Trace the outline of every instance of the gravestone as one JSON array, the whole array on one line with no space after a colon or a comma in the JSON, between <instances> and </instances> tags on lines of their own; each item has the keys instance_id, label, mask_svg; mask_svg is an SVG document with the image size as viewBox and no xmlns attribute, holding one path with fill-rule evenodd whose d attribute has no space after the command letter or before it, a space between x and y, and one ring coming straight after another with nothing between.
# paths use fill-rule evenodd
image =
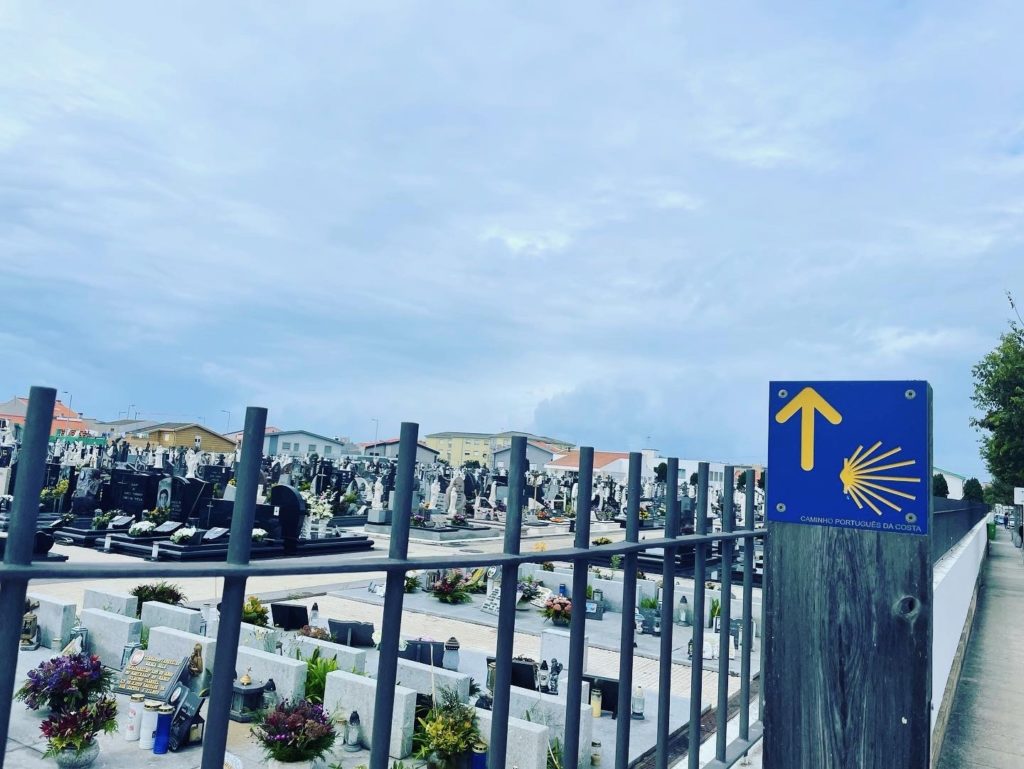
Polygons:
<instances>
[{"instance_id":1,"label":"gravestone","mask_svg":"<svg viewBox=\"0 0 1024 769\"><path fill-rule=\"evenodd\" d=\"M80 473L76 487L71 498L71 512L76 513L86 514L92 512L97 508L102 482L102 472L96 469L85 468Z\"/></svg>"},{"instance_id":2,"label":"gravestone","mask_svg":"<svg viewBox=\"0 0 1024 769\"><path fill-rule=\"evenodd\" d=\"M162 658L139 648L129 658L115 684L114 691L123 694L133 694L140 693L151 699L166 701L177 684L183 671L188 658Z\"/></svg>"},{"instance_id":3,"label":"gravestone","mask_svg":"<svg viewBox=\"0 0 1024 769\"><path fill-rule=\"evenodd\" d=\"M183 525L180 521L170 520L161 524L154 529L154 533L159 535L172 533Z\"/></svg>"},{"instance_id":4,"label":"gravestone","mask_svg":"<svg viewBox=\"0 0 1024 769\"><path fill-rule=\"evenodd\" d=\"M214 527L204 533L201 541L205 543L210 542L215 542L226 538L229 533L229 529L221 527Z\"/></svg>"},{"instance_id":5,"label":"gravestone","mask_svg":"<svg viewBox=\"0 0 1024 769\"><path fill-rule=\"evenodd\" d=\"M84 608L81 613L81 623L88 631L89 652L100 656L104 666L120 670L122 666L122 659L125 647L140 642L142 629L142 621L100 609Z\"/></svg>"},{"instance_id":6,"label":"gravestone","mask_svg":"<svg viewBox=\"0 0 1024 769\"><path fill-rule=\"evenodd\" d=\"M236 667L240 675L246 670L255 681L264 682L273 678L278 693L282 700L297 701L304 696L308 666L306 662L274 653L246 647L239 647L238 651Z\"/></svg>"},{"instance_id":7,"label":"gravestone","mask_svg":"<svg viewBox=\"0 0 1024 769\"><path fill-rule=\"evenodd\" d=\"M277 509L283 544L285 554L296 554L298 546L298 541L306 513L306 503L297 490L289 486L278 485L271 488L270 505Z\"/></svg>"},{"instance_id":8,"label":"gravestone","mask_svg":"<svg viewBox=\"0 0 1024 769\"><path fill-rule=\"evenodd\" d=\"M361 722L360 743L369 749L373 727L376 680L345 671L338 670L328 673L323 705L330 713L339 713L346 718L354 711L359 713ZM415 717L416 691L410 688L396 685L393 691L386 692L384 696L394 697L394 706L389 755L397 759L405 758L412 752Z\"/></svg>"},{"instance_id":9,"label":"gravestone","mask_svg":"<svg viewBox=\"0 0 1024 769\"><path fill-rule=\"evenodd\" d=\"M127 470L113 470L111 476L111 487L113 507L134 515L153 508L157 506L157 487L159 483L158 476L134 472Z\"/></svg>"},{"instance_id":10,"label":"gravestone","mask_svg":"<svg viewBox=\"0 0 1024 769\"><path fill-rule=\"evenodd\" d=\"M490 614L495 615L499 614L501 588L495 588L487 597L483 602L481 606L481 611Z\"/></svg>"},{"instance_id":11,"label":"gravestone","mask_svg":"<svg viewBox=\"0 0 1024 769\"><path fill-rule=\"evenodd\" d=\"M137 617L138 607L138 598L128 593L124 593L88 588L84 590L83 601L83 609L99 609L133 618Z\"/></svg>"},{"instance_id":12,"label":"gravestone","mask_svg":"<svg viewBox=\"0 0 1024 769\"><path fill-rule=\"evenodd\" d=\"M77 604L72 601L36 593L29 593L28 597L40 605L35 611L38 620L39 636L41 644L52 649L60 650L70 641L71 633L76 621Z\"/></svg>"}]
</instances>

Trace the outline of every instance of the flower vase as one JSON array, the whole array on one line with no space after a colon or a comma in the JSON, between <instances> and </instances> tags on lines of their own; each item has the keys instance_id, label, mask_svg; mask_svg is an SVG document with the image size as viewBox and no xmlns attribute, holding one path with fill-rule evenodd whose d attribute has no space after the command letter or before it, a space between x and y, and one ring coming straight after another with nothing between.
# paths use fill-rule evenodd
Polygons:
<instances>
[{"instance_id":1,"label":"flower vase","mask_svg":"<svg viewBox=\"0 0 1024 769\"><path fill-rule=\"evenodd\" d=\"M312 760L302 760L294 762L285 762L270 758L267 764L268 769L312 769L314 761Z\"/></svg>"},{"instance_id":2,"label":"flower vase","mask_svg":"<svg viewBox=\"0 0 1024 769\"><path fill-rule=\"evenodd\" d=\"M529 600L522 600L517 602L516 606L516 610L525 612L531 610L531 604Z\"/></svg>"},{"instance_id":3,"label":"flower vase","mask_svg":"<svg viewBox=\"0 0 1024 769\"><path fill-rule=\"evenodd\" d=\"M95 740L81 751L69 750L61 751L55 755L57 766L63 769L84 769L91 766L99 754L99 745Z\"/></svg>"},{"instance_id":4,"label":"flower vase","mask_svg":"<svg viewBox=\"0 0 1024 769\"><path fill-rule=\"evenodd\" d=\"M566 617L552 617L552 624L556 626L565 627L570 625L570 619Z\"/></svg>"}]
</instances>

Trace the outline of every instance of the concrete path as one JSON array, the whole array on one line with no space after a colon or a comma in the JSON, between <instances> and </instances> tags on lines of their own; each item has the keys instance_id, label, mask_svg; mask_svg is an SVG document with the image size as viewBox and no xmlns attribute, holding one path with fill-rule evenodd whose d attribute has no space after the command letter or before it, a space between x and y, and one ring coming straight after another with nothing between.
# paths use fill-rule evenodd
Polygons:
<instances>
[{"instance_id":1,"label":"concrete path","mask_svg":"<svg viewBox=\"0 0 1024 769\"><path fill-rule=\"evenodd\" d=\"M1024 731L1021 720L1024 715L1024 562L1020 551L1007 540L992 542L983 574L974 628L968 647L937 769L1019 769L1024 766Z\"/></svg>"}]
</instances>

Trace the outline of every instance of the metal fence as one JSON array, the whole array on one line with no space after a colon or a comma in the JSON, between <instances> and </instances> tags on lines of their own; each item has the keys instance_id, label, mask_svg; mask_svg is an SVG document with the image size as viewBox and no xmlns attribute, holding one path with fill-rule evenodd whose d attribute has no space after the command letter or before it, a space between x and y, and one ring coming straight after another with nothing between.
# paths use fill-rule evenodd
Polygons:
<instances>
[{"instance_id":1,"label":"metal fence","mask_svg":"<svg viewBox=\"0 0 1024 769\"><path fill-rule=\"evenodd\" d=\"M369 769L387 768L388 764L406 571L452 567L452 557L407 557L418 429L415 423L402 423L396 483L394 515L388 556L354 561L346 555L312 560L282 559L250 563L251 538L267 413L263 408L248 408L226 563L31 564L31 557L56 390L33 386L30 396L7 546L0 574L0 655L9 661L17 657L27 583L33 579L55 579L224 577L224 583L201 769L221 769L226 745L229 709L247 577L272 575L387 573ZM763 697L754 724L749 717L753 628L752 605L755 542L767 533L754 527L754 473L747 470L743 525L738 531L727 514L721 533L708 531L708 463L699 464L694 534L680 535L677 459L668 459L668 504L664 538L639 541L641 454L633 452L629 459L625 542L600 547L602 555L623 555L624 584L620 643L618 717L614 767L625 769L628 763L638 552L664 549L662 625L655 767L665 769L669 762L669 717L676 554L686 550L695 550L694 624L688 735L689 768L700 766L703 637L706 567L710 544L720 543L722 596L730 596L737 542L742 546L741 679L738 738L727 743L729 652L720 655L714 769L732 767L762 736ZM585 595L590 557L590 522L593 475L593 448L581 448L574 548L521 554L520 543L527 439L512 438L504 553L485 554L459 553L458 567L500 566L504 584L515 584L520 564L553 560L573 563L573 596ZM504 769L506 756L515 619L515 590L501 591L492 722L488 760L489 769ZM564 756L589 757L579 744L586 613L578 608L571 613ZM0 745L6 745L16 673L14 664L0 665ZM732 602L724 600L721 609L722 646L727 644ZM722 509L733 510L733 490L727 488ZM725 478L733 477L733 468L726 467Z\"/></svg>"},{"instance_id":2,"label":"metal fence","mask_svg":"<svg viewBox=\"0 0 1024 769\"><path fill-rule=\"evenodd\" d=\"M958 543L979 523L986 517L990 509L987 504L962 500L950 500L936 497L933 501L933 510L930 534L931 538L931 553L933 565Z\"/></svg>"}]
</instances>

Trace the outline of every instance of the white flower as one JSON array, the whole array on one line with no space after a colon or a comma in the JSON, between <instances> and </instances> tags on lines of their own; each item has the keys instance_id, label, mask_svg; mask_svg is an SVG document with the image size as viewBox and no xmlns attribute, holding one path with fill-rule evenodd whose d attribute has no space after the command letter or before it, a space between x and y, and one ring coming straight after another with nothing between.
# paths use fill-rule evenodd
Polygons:
<instances>
[{"instance_id":1,"label":"white flower","mask_svg":"<svg viewBox=\"0 0 1024 769\"><path fill-rule=\"evenodd\" d=\"M177 530L171 534L170 539L173 543L179 544L192 538L196 534L197 530L192 527L186 527Z\"/></svg>"},{"instance_id":2,"label":"white flower","mask_svg":"<svg viewBox=\"0 0 1024 769\"><path fill-rule=\"evenodd\" d=\"M156 527L151 521L141 521L132 525L129 529L129 536L138 536L146 534L154 530Z\"/></svg>"},{"instance_id":3,"label":"white flower","mask_svg":"<svg viewBox=\"0 0 1024 769\"><path fill-rule=\"evenodd\" d=\"M333 506L331 502L331 496L329 492L316 495L309 491L301 492L302 498L307 502L307 514L310 518L317 519L330 519L333 515Z\"/></svg>"},{"instance_id":4,"label":"white flower","mask_svg":"<svg viewBox=\"0 0 1024 769\"><path fill-rule=\"evenodd\" d=\"M261 528L254 528L252 531L252 540L257 541L261 541L268 536L268 532Z\"/></svg>"}]
</instances>

